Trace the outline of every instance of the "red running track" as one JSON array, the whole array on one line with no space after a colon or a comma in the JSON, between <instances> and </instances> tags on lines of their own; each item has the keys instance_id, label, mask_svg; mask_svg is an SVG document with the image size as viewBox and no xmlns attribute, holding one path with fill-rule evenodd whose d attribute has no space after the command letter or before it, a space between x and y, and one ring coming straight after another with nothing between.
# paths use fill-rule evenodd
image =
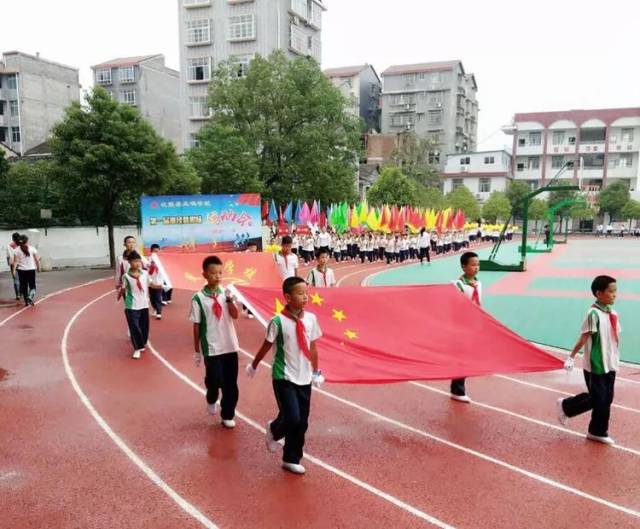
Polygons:
<instances>
[{"instance_id":1,"label":"red running track","mask_svg":"<svg viewBox=\"0 0 640 529\"><path fill-rule=\"evenodd\" d=\"M476 404L463 405L448 400L445 383L398 384L390 386L328 386L314 393L307 447L307 475L299 478L280 471L279 455L267 454L261 429L276 411L266 366L252 382L240 377L239 427L229 432L206 414L201 391L203 372L192 364L190 326L186 321L189 294L181 291L161 322L152 321L152 343L158 356L148 351L140 362L132 362L121 309L106 281L57 295L0 326L0 366L9 372L0 384L0 402L5 413L0 414L0 520L8 520L6 527L29 528L320 527L578 528L587 522L594 528L640 527L639 471L640 467L640 390L634 368L624 368L618 389L611 429L621 446L613 449L585 442L582 436L587 419L573 420L566 432L555 422L554 405L561 392L581 391L580 376L557 373L505 378L493 377L469 380L469 388ZM356 284L383 266L342 264L335 267L344 284ZM242 348L254 352L264 333L255 321L241 320L238 325ZM68 371L62 359L67 352Z\"/></svg>"}]
</instances>

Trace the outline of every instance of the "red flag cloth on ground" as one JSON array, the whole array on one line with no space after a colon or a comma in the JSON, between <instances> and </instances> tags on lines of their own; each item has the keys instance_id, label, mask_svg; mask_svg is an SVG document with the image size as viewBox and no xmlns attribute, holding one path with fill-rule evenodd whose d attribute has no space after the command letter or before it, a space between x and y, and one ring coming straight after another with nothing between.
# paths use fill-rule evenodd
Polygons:
<instances>
[{"instance_id":1,"label":"red flag cloth on ground","mask_svg":"<svg viewBox=\"0 0 640 529\"><path fill-rule=\"evenodd\" d=\"M306 310L317 315L323 335L319 342L320 367L329 383L386 383L413 380L436 380L506 373L522 373L562 369L563 362L534 346L507 328L459 293L453 285L320 289L311 288ZM237 289L264 325L285 304L281 289L241 288Z\"/></svg>"},{"instance_id":2,"label":"red flag cloth on ground","mask_svg":"<svg viewBox=\"0 0 640 529\"><path fill-rule=\"evenodd\" d=\"M202 273L202 263L205 257L216 254L224 263L223 285L232 284L261 287L278 287L283 283L276 267L273 254L267 253L235 252L213 252L211 253L162 253L162 262L171 280L173 288L190 290L195 291L202 287L205 283Z\"/></svg>"}]
</instances>

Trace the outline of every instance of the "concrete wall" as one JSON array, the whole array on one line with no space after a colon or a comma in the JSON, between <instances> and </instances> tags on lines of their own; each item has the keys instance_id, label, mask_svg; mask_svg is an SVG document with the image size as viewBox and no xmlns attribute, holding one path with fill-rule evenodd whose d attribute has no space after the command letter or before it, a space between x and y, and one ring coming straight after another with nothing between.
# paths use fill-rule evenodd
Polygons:
<instances>
[{"instance_id":1,"label":"concrete wall","mask_svg":"<svg viewBox=\"0 0 640 529\"><path fill-rule=\"evenodd\" d=\"M180 78L178 72L174 72L164 66L164 59L156 65L156 61L145 61L140 66L140 77L137 84L139 103L139 109L142 117L149 121L159 135L173 143L177 148L181 146Z\"/></svg>"},{"instance_id":2,"label":"concrete wall","mask_svg":"<svg viewBox=\"0 0 640 529\"><path fill-rule=\"evenodd\" d=\"M381 82L376 75L372 67L370 65L360 73L359 115L366 122L366 131L370 131L374 130L379 132L381 130L380 126L379 103L382 87Z\"/></svg>"}]
</instances>

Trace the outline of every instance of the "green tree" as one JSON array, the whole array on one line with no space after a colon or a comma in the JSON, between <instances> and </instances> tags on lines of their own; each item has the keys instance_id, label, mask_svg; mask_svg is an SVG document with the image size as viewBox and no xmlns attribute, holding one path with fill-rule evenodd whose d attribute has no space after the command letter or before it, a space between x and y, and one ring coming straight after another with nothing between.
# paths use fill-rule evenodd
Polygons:
<instances>
[{"instance_id":1,"label":"green tree","mask_svg":"<svg viewBox=\"0 0 640 529\"><path fill-rule=\"evenodd\" d=\"M3 178L8 174L9 168L9 164L5 157L5 155L4 151L0 149L0 182L4 182Z\"/></svg>"},{"instance_id":2,"label":"green tree","mask_svg":"<svg viewBox=\"0 0 640 529\"><path fill-rule=\"evenodd\" d=\"M202 179L202 193L226 194L254 192L259 193L264 192L264 186L260 178L258 160L255 152L242 135L234 128L218 123L214 123L203 128L198 136L199 146L188 151L187 156Z\"/></svg>"},{"instance_id":3,"label":"green tree","mask_svg":"<svg viewBox=\"0 0 640 529\"><path fill-rule=\"evenodd\" d=\"M633 199L630 199L621 210L620 215L623 219L627 219L629 222L629 230L631 229L631 225L633 220L640 220L640 202Z\"/></svg>"},{"instance_id":4,"label":"green tree","mask_svg":"<svg viewBox=\"0 0 640 529\"><path fill-rule=\"evenodd\" d=\"M416 183L416 205L425 208L430 208L436 210L441 210L445 208L445 198L441 190L436 187L426 187Z\"/></svg>"},{"instance_id":5,"label":"green tree","mask_svg":"<svg viewBox=\"0 0 640 529\"><path fill-rule=\"evenodd\" d=\"M535 225L536 232L538 228L538 222L546 217L548 213L548 206L545 200L539 199L533 199L530 203L529 207L528 216L529 220L534 221Z\"/></svg>"},{"instance_id":6,"label":"green tree","mask_svg":"<svg viewBox=\"0 0 640 529\"><path fill-rule=\"evenodd\" d=\"M523 215L523 203L524 199L531 191L529 185L525 182L521 180L512 180L508 185L506 191L506 195L510 202L514 216L521 218Z\"/></svg>"},{"instance_id":7,"label":"green tree","mask_svg":"<svg viewBox=\"0 0 640 529\"><path fill-rule=\"evenodd\" d=\"M600 191L597 199L597 203L601 211L609 214L612 219L620 215L622 210L629 201L630 199L630 193L628 185L620 180L609 185Z\"/></svg>"},{"instance_id":8,"label":"green tree","mask_svg":"<svg viewBox=\"0 0 640 529\"><path fill-rule=\"evenodd\" d=\"M480 218L480 207L474 195L465 185L458 187L446 195L445 199L447 205L455 210L459 209L463 211L466 218L474 220Z\"/></svg>"},{"instance_id":9,"label":"green tree","mask_svg":"<svg viewBox=\"0 0 640 529\"><path fill-rule=\"evenodd\" d=\"M441 184L441 178L439 170L429 162L434 159L434 155L439 152L439 147L432 139L419 137L413 131L405 134L400 135L398 146L394 150L391 156L392 165L399 166L404 174L418 183L426 187L435 187L439 188Z\"/></svg>"},{"instance_id":10,"label":"green tree","mask_svg":"<svg viewBox=\"0 0 640 529\"><path fill-rule=\"evenodd\" d=\"M237 66L225 63L215 73L211 84L209 101L213 112L213 118L206 128L223 126L231 130L234 138L242 139L238 149L248 157L253 157L249 170L249 182L253 185L257 168L257 179L266 196L280 202L301 199L320 199L324 204L354 199L356 192L355 182L360 151L360 120L348 111L346 101L340 92L324 75L316 62L308 57L290 60L281 52L274 52L269 58L255 57L244 77L237 77ZM209 163L222 166L228 175L237 174L237 162L231 159L238 151L212 150L206 145L195 149L209 150L211 159ZM220 172L212 173L199 173L205 181L210 177L214 183L219 182ZM219 129L208 136L208 131L202 131L202 137L218 137ZM197 165L199 171L209 166L200 161Z\"/></svg>"},{"instance_id":11,"label":"green tree","mask_svg":"<svg viewBox=\"0 0 640 529\"><path fill-rule=\"evenodd\" d=\"M185 195L198 194L202 192L202 179L188 159L176 156L171 158L171 162L165 175L164 182L160 189L158 194Z\"/></svg>"},{"instance_id":12,"label":"green tree","mask_svg":"<svg viewBox=\"0 0 640 529\"><path fill-rule=\"evenodd\" d=\"M85 106L76 101L66 109L63 121L54 126L51 146L60 170L57 177L68 198L79 205L91 204L95 211L91 215L104 221L108 228L110 258L113 267L115 259L113 229L116 214L120 208L129 207L144 193L157 194L170 186L170 180L181 166L174 148L169 142L159 137L149 123L144 120L136 109L128 105L118 103L104 89L97 87L86 97Z\"/></svg>"},{"instance_id":13,"label":"green tree","mask_svg":"<svg viewBox=\"0 0 640 529\"><path fill-rule=\"evenodd\" d=\"M491 194L482 209L482 215L484 219L490 223L495 223L499 220L505 222L507 221L511 213L511 203L504 192L494 191Z\"/></svg>"},{"instance_id":14,"label":"green tree","mask_svg":"<svg viewBox=\"0 0 640 529\"><path fill-rule=\"evenodd\" d=\"M382 169L381 174L369 190L367 194L367 199L370 204L375 205L391 204L400 205L415 205L417 197L417 190L416 185L413 181L403 174L399 168L390 166Z\"/></svg>"},{"instance_id":15,"label":"green tree","mask_svg":"<svg viewBox=\"0 0 640 529\"><path fill-rule=\"evenodd\" d=\"M575 199L577 196L577 191L573 190L568 191L564 190L562 191L553 191L549 193L548 200L548 206L551 207L557 204L561 201L568 198L571 199ZM572 206L573 205L567 205L562 208L556 211L556 215L564 217L569 215L569 212ZM571 185L574 183L570 180L564 179L566 180L559 180L555 185Z\"/></svg>"}]
</instances>

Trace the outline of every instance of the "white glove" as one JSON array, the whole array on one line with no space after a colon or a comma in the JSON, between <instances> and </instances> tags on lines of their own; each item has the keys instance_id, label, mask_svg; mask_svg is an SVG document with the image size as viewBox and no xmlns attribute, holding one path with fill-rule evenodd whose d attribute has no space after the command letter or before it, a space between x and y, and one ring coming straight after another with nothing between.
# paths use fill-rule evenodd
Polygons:
<instances>
[{"instance_id":1,"label":"white glove","mask_svg":"<svg viewBox=\"0 0 640 529\"><path fill-rule=\"evenodd\" d=\"M197 367L199 367L201 363L202 359L202 355L198 352L194 352L193 355L193 359L196 366Z\"/></svg>"},{"instance_id":2,"label":"white glove","mask_svg":"<svg viewBox=\"0 0 640 529\"><path fill-rule=\"evenodd\" d=\"M570 357L568 357L564 364L564 369L569 372L570 372L573 370L574 366L574 358Z\"/></svg>"},{"instance_id":3,"label":"white glove","mask_svg":"<svg viewBox=\"0 0 640 529\"><path fill-rule=\"evenodd\" d=\"M235 303L237 301L235 296L232 293L230 289L226 288L224 291L225 298L228 300L232 300Z\"/></svg>"},{"instance_id":4,"label":"white glove","mask_svg":"<svg viewBox=\"0 0 640 529\"><path fill-rule=\"evenodd\" d=\"M251 363L246 366L245 372L248 378L252 379L255 375L257 370L253 367Z\"/></svg>"},{"instance_id":5,"label":"white glove","mask_svg":"<svg viewBox=\"0 0 640 529\"><path fill-rule=\"evenodd\" d=\"M317 371L313 373L312 378L312 385L317 388L320 388L321 386L325 381L325 379L321 372L322 371Z\"/></svg>"}]
</instances>

